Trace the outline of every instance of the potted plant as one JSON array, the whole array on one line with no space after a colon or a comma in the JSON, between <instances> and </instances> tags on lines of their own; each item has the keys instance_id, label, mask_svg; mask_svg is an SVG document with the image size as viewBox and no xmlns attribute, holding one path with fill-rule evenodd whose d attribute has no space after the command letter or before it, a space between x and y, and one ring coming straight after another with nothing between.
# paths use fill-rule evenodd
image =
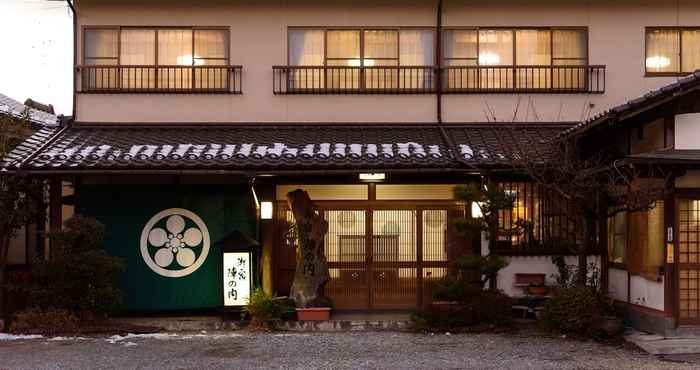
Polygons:
<instances>
[{"instance_id":1,"label":"potted plant","mask_svg":"<svg viewBox=\"0 0 700 370\"><path fill-rule=\"evenodd\" d=\"M549 287L544 284L540 283L531 283L531 284L527 286L527 293L530 295L540 297L546 296L549 292Z\"/></svg>"}]
</instances>

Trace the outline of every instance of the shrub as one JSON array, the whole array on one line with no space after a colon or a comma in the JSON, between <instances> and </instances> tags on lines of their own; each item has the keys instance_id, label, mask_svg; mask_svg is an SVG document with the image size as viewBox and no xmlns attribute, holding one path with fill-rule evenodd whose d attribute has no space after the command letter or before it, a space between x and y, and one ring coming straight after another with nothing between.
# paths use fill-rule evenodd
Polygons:
<instances>
[{"instance_id":1,"label":"shrub","mask_svg":"<svg viewBox=\"0 0 700 370\"><path fill-rule=\"evenodd\" d=\"M593 320L600 310L600 304L596 293L592 288L584 286L573 286L556 290L551 299L546 302L543 310L542 319L545 326L551 329L570 334L585 334Z\"/></svg>"},{"instance_id":2,"label":"shrub","mask_svg":"<svg viewBox=\"0 0 700 370\"><path fill-rule=\"evenodd\" d=\"M485 256L468 254L459 258L456 263L457 267L462 273L463 276L467 274L471 273L476 275L476 280L481 281L482 286L483 286L490 281L494 282L499 271L508 265L508 261L503 257L495 255L491 255Z\"/></svg>"},{"instance_id":3,"label":"shrub","mask_svg":"<svg viewBox=\"0 0 700 370\"><path fill-rule=\"evenodd\" d=\"M472 327L483 325L504 327L510 326L512 319L512 299L500 291L492 290L483 290L480 286L468 283L461 279L444 279L434 285L434 300L449 301L449 304L434 304L420 312L415 313L412 317L414 329L423 331L429 328L438 329L452 329Z\"/></svg>"},{"instance_id":4,"label":"shrub","mask_svg":"<svg viewBox=\"0 0 700 370\"><path fill-rule=\"evenodd\" d=\"M249 315L251 319L251 328L258 328L275 329L277 321L281 320L283 316L294 309L285 299L272 296L261 289L257 288L251 292L247 304L243 309L243 313Z\"/></svg>"},{"instance_id":5,"label":"shrub","mask_svg":"<svg viewBox=\"0 0 700 370\"><path fill-rule=\"evenodd\" d=\"M56 308L29 308L17 313L10 327L10 331L14 333L41 333L52 332L73 331L77 326L78 320L69 310Z\"/></svg>"},{"instance_id":6,"label":"shrub","mask_svg":"<svg viewBox=\"0 0 700 370\"><path fill-rule=\"evenodd\" d=\"M121 299L121 293L117 286L118 273L124 269L123 260L108 255L101 245L104 234L104 226L95 220L77 215L65 222L64 229L49 236L62 253L53 261L37 261L32 268L32 277L30 285L30 299L33 305L42 308L54 307L64 309L88 317L109 312L117 306Z\"/></svg>"}]
</instances>

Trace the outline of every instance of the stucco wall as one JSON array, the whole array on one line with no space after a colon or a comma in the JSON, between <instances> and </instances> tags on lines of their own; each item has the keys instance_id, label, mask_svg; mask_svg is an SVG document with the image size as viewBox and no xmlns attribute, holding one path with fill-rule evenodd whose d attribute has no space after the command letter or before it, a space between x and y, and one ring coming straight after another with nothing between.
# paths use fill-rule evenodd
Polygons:
<instances>
[{"instance_id":1,"label":"stucco wall","mask_svg":"<svg viewBox=\"0 0 700 370\"><path fill-rule=\"evenodd\" d=\"M627 302L628 298L628 274L626 270L611 268L609 269L608 284L608 290L611 297L615 299L623 302Z\"/></svg>"},{"instance_id":2,"label":"stucco wall","mask_svg":"<svg viewBox=\"0 0 700 370\"><path fill-rule=\"evenodd\" d=\"M434 122L436 118L436 97L432 95L335 95L275 96L272 92L272 65L287 64L287 26L383 27L390 26L435 26L435 1L417 1L381 0L292 1L286 0L236 1L209 0L196 2L169 0L144 2L83 0L78 2L79 27L93 25L207 26L228 26L231 32L231 63L244 65L242 95L95 95L79 94L77 101L77 120L87 122ZM581 94L565 95L550 94L530 95L504 94L482 95L449 95L444 97L444 120L454 122L483 122L489 120L484 112L490 108L498 121L576 121L669 82L672 78L644 78L644 26L700 25L700 2L681 1L680 12L676 12L675 4L649 0L611 2L599 0L584 1L514 0L492 2L447 0L444 7L444 27L493 26L581 26L589 28L589 51L591 64L607 65L606 93L602 95Z\"/></svg>"}]
</instances>

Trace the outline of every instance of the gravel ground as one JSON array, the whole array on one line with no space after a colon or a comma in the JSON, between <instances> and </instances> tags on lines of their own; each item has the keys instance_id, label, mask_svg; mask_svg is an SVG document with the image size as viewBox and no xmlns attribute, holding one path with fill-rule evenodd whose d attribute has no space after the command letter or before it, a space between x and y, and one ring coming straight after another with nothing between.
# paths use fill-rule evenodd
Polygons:
<instances>
[{"instance_id":1,"label":"gravel ground","mask_svg":"<svg viewBox=\"0 0 700 370\"><path fill-rule=\"evenodd\" d=\"M298 334L276 333L224 332L218 333L193 333L161 334L141 336L78 338L46 338L27 340L0 341L0 369L279 369L569 369L697 369L698 365L668 362L640 352L589 342L511 334L448 335L444 334L378 333L320 333Z\"/></svg>"}]
</instances>

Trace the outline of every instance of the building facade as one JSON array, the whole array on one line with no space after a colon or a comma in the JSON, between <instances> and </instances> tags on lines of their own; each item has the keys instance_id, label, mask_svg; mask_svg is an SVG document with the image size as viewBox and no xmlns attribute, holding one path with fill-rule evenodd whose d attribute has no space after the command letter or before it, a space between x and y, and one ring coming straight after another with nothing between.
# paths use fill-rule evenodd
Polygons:
<instances>
[{"instance_id":1,"label":"building facade","mask_svg":"<svg viewBox=\"0 0 700 370\"><path fill-rule=\"evenodd\" d=\"M500 253L509 257L510 265L499 274L498 287L512 295L524 294L516 281L519 274L544 274L549 282L556 271L549 256L569 253L556 245L578 241L579 230L562 203L511 170L518 150L526 147L529 155L548 158L547 143L578 123L596 119L613 106L670 83L700 67L700 4L688 0L670 4L651 0L523 1L344 1L176 1L115 1L77 0L76 5L74 123L44 132L47 138L26 144L28 154L14 169L63 181L75 192L73 205L53 218L54 228L72 211L96 217L108 226L107 250L126 259L129 267L123 278L126 311L162 311L221 307L221 255L213 245L237 230L261 242L257 281L268 290L286 294L292 281L294 249L286 233L292 222L284 199L288 190L306 189L330 222L325 247L332 275L326 291L338 309L413 309L421 303L428 283L447 275L451 260L465 253ZM516 197L516 208L501 215L502 228L507 229L520 219L532 222L538 244L526 246L521 235L499 238L499 251L486 251L482 241L464 240L452 230L451 220L472 210L452 200L453 186L480 179L484 174ZM652 311L667 312L651 282L644 300L623 301ZM607 270L606 240L591 250L590 260Z\"/></svg>"}]
</instances>

